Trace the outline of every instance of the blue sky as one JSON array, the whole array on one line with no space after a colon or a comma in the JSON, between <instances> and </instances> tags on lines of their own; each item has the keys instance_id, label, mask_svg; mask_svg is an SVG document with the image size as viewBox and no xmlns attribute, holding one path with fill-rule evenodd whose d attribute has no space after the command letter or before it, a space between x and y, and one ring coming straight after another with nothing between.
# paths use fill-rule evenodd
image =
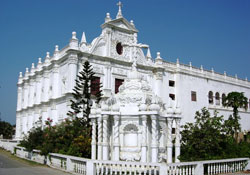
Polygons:
<instances>
[{"instance_id":1,"label":"blue sky","mask_svg":"<svg viewBox=\"0 0 250 175\"><path fill-rule=\"evenodd\" d=\"M178 56L180 62L188 64L191 61L193 65L198 67L202 64L205 69L210 69L213 67L215 71L223 73L224 69L229 74L234 76L236 74L241 78L250 77L250 0L141 0L124 0L122 9L123 15L127 20L134 20L135 26L139 30L138 37L139 42L150 45L152 57L156 57L156 52L160 51L162 56L165 60L175 62ZM72 31L76 31L78 39L85 30L87 41L90 42L102 32L100 26L104 21L105 16L108 11L114 19L118 9L116 5L117 1L113 0L13 0L4 0L0 2L0 105L1 119L15 124L16 97L18 73L21 71L24 72L26 67L30 68L32 62L37 63L37 58L40 57L44 58L47 51L53 53L54 47L57 43L61 49L66 45L71 37Z\"/></svg>"}]
</instances>

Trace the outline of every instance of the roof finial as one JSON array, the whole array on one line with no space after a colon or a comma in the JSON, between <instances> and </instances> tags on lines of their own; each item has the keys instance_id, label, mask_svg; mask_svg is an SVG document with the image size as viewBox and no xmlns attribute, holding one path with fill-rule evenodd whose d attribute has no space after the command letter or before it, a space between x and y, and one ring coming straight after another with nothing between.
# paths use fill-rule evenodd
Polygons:
<instances>
[{"instance_id":1,"label":"roof finial","mask_svg":"<svg viewBox=\"0 0 250 175\"><path fill-rule=\"evenodd\" d=\"M106 22L112 21L111 20L110 13L106 13L105 23Z\"/></svg>"},{"instance_id":2,"label":"roof finial","mask_svg":"<svg viewBox=\"0 0 250 175\"><path fill-rule=\"evenodd\" d=\"M149 47L147 50L147 55L145 56L149 59L153 58L151 57L151 53Z\"/></svg>"},{"instance_id":3,"label":"roof finial","mask_svg":"<svg viewBox=\"0 0 250 175\"><path fill-rule=\"evenodd\" d=\"M117 5L119 8L116 18L116 19L124 17L122 15L122 9L121 11L122 3L119 1L117 4Z\"/></svg>"}]
</instances>

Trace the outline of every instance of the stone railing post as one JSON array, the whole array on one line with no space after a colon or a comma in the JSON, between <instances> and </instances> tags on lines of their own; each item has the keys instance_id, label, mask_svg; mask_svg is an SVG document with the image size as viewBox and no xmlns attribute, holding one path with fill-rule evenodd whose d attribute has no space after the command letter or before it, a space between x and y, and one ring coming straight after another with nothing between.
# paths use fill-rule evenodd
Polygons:
<instances>
[{"instance_id":1,"label":"stone railing post","mask_svg":"<svg viewBox=\"0 0 250 175\"><path fill-rule=\"evenodd\" d=\"M95 175L96 174L95 169L95 167L94 162L89 160L89 161L86 162L86 174L89 175Z\"/></svg>"},{"instance_id":2,"label":"stone railing post","mask_svg":"<svg viewBox=\"0 0 250 175\"><path fill-rule=\"evenodd\" d=\"M248 163L246 167L245 166L245 170L250 170L250 159L248 159L247 163Z\"/></svg>"},{"instance_id":3,"label":"stone railing post","mask_svg":"<svg viewBox=\"0 0 250 175\"><path fill-rule=\"evenodd\" d=\"M68 157L67 156L66 163L66 171L71 172L75 171L74 170L74 169L71 159Z\"/></svg>"},{"instance_id":4,"label":"stone railing post","mask_svg":"<svg viewBox=\"0 0 250 175\"><path fill-rule=\"evenodd\" d=\"M163 163L164 164L161 164L159 168L160 168L159 171L159 175L167 175L167 164Z\"/></svg>"},{"instance_id":5,"label":"stone railing post","mask_svg":"<svg viewBox=\"0 0 250 175\"><path fill-rule=\"evenodd\" d=\"M203 175L204 173L204 164L202 162L198 162L196 166L195 167L194 174L197 175Z\"/></svg>"}]
</instances>

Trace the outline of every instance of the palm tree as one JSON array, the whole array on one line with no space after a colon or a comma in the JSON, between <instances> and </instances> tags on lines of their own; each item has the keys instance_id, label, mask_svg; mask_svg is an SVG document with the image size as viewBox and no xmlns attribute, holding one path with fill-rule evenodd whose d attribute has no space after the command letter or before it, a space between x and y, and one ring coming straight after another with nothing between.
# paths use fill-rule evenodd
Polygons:
<instances>
[{"instance_id":1,"label":"palm tree","mask_svg":"<svg viewBox=\"0 0 250 175\"><path fill-rule=\"evenodd\" d=\"M238 108L242 108L246 110L247 110L248 106L248 99L245 97L243 92L230 92L223 100L223 106L228 107L232 107L233 109L233 115L230 115L228 120L227 123L227 124L233 128L231 128L231 132L232 136L235 136L236 141L238 137L238 132L242 131L241 130L240 123L239 124L240 117L238 113Z\"/></svg>"}]
</instances>

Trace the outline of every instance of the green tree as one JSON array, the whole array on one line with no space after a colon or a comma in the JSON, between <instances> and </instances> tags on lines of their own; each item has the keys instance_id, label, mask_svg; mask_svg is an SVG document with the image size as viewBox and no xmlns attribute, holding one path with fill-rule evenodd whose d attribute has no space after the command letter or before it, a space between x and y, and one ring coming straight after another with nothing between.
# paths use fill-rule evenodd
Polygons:
<instances>
[{"instance_id":1,"label":"green tree","mask_svg":"<svg viewBox=\"0 0 250 175\"><path fill-rule=\"evenodd\" d=\"M79 75L77 75L76 84L73 90L73 100L71 100L71 107L72 111L69 111L68 114L70 116L75 117L78 119L79 114L82 114L81 119L80 119L82 123L86 123L88 125L90 122L89 116L92 103L91 97L91 88L97 88L99 89L97 93L93 96L92 96L94 99L95 97L98 104L101 99L101 84L92 84L91 81L95 79L94 74L92 67L88 61L85 61L83 65L83 70L79 72Z\"/></svg>"},{"instance_id":2,"label":"green tree","mask_svg":"<svg viewBox=\"0 0 250 175\"><path fill-rule=\"evenodd\" d=\"M238 109L241 108L247 110L248 106L248 99L245 97L243 92L230 92L223 100L223 106L228 107L232 107L233 109L233 115L230 115L228 120L227 120L226 124L228 127L227 133L230 134L235 137L235 140L237 140L238 136L238 134L241 130L240 124L239 122L240 118Z\"/></svg>"},{"instance_id":3,"label":"green tree","mask_svg":"<svg viewBox=\"0 0 250 175\"><path fill-rule=\"evenodd\" d=\"M11 139L13 134L14 134L13 126L9 123L4 121L1 121L1 118L0 121L0 136L3 135L3 138L6 139Z\"/></svg>"},{"instance_id":4,"label":"green tree","mask_svg":"<svg viewBox=\"0 0 250 175\"><path fill-rule=\"evenodd\" d=\"M183 130L181 132L182 138L181 147L181 151L180 160L185 161L189 161L206 160L213 159L223 154L223 147L226 143L226 135L223 134L223 116L217 116L217 112L215 112L214 116L211 116L209 112L206 108L202 108L201 112L197 111L195 117L195 123L188 123L183 126Z\"/></svg>"}]
</instances>

